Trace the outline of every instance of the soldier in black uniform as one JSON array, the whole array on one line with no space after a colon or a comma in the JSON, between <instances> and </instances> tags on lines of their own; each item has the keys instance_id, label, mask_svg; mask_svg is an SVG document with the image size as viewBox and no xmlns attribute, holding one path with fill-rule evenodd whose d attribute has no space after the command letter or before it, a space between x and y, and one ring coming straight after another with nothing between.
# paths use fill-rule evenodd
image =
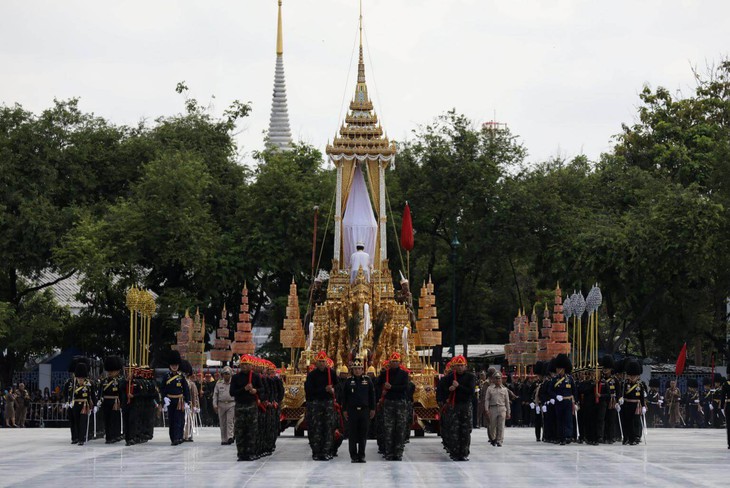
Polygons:
<instances>
[{"instance_id":1,"label":"soldier in black uniform","mask_svg":"<svg viewBox=\"0 0 730 488\"><path fill-rule=\"evenodd\" d=\"M69 424L71 435L71 443L74 444L78 443L78 430L73 413L74 391L76 383L75 372L76 366L81 362L88 364L88 359L81 356L74 356L71 361L68 370L71 376L64 384L62 391L62 398L64 403L64 407Z\"/></svg>"},{"instance_id":2,"label":"soldier in black uniform","mask_svg":"<svg viewBox=\"0 0 730 488\"><path fill-rule=\"evenodd\" d=\"M649 390L647 394L647 411L646 418L648 426L654 427L658 427L661 417L661 398L658 390L660 382L658 378L652 378L649 382Z\"/></svg>"},{"instance_id":3,"label":"soldier in black uniform","mask_svg":"<svg viewBox=\"0 0 730 488\"><path fill-rule=\"evenodd\" d=\"M334 402L335 390L338 380L334 371L327 366L327 356L325 351L320 351L316 357L316 368L308 373L304 384L306 403L306 414L308 429L308 435L313 460L324 461L332 459L335 425L335 419Z\"/></svg>"},{"instance_id":4,"label":"soldier in black uniform","mask_svg":"<svg viewBox=\"0 0 730 488\"><path fill-rule=\"evenodd\" d=\"M187 381L179 369L181 361L180 352L172 350L169 354L168 362L170 370L163 380L161 390L168 416L169 422L169 433L171 445L175 446L183 443L183 433L185 413L185 409L189 407L190 399L190 391Z\"/></svg>"},{"instance_id":5,"label":"soldier in black uniform","mask_svg":"<svg viewBox=\"0 0 730 488\"><path fill-rule=\"evenodd\" d=\"M121 406L120 373L123 368L123 361L117 356L110 356L104 360L104 368L108 374L107 378L102 380L100 390L101 408L103 416L106 444L116 443L122 440L121 425L122 427Z\"/></svg>"},{"instance_id":6,"label":"soldier in black uniform","mask_svg":"<svg viewBox=\"0 0 730 488\"><path fill-rule=\"evenodd\" d=\"M640 443L642 435L642 414L646 413L645 404L646 399L644 389L639 379L642 371L641 365L635 361L629 361L625 366L625 370L627 375L627 379L623 387L621 401L622 399L620 413L624 436L623 444L636 445Z\"/></svg>"},{"instance_id":7,"label":"soldier in black uniform","mask_svg":"<svg viewBox=\"0 0 730 488\"><path fill-rule=\"evenodd\" d=\"M84 445L88 438L89 416L92 415L96 407L97 397L91 382L88 379L88 367L86 363L80 362L76 365L75 374L75 384L73 392L73 401L72 412L76 429L76 438L78 441L78 445Z\"/></svg>"},{"instance_id":8,"label":"soldier in black uniform","mask_svg":"<svg viewBox=\"0 0 730 488\"><path fill-rule=\"evenodd\" d=\"M342 406L348 427L349 451L352 463L365 463L365 451L370 420L375 417L375 390L372 380L367 376L363 374L363 364L361 358L355 358L350 365L352 376L342 383Z\"/></svg>"},{"instance_id":9,"label":"soldier in black uniform","mask_svg":"<svg viewBox=\"0 0 730 488\"><path fill-rule=\"evenodd\" d=\"M253 371L254 359L251 355L243 355L240 360L241 370L232 377L230 385L230 394L235 400L235 421L234 430L237 449L238 461L252 461L258 458L256 451L258 435L258 423L259 395L265 395L264 385L259 375Z\"/></svg>"},{"instance_id":10,"label":"soldier in black uniform","mask_svg":"<svg viewBox=\"0 0 730 488\"><path fill-rule=\"evenodd\" d=\"M533 365L533 372L536 376L536 380L532 383L529 396L530 400L529 406L532 412L534 420L534 425L536 440L539 443L542 439L543 418L542 411L542 404L540 392L543 388L546 365L545 361L539 361Z\"/></svg>"}]
</instances>

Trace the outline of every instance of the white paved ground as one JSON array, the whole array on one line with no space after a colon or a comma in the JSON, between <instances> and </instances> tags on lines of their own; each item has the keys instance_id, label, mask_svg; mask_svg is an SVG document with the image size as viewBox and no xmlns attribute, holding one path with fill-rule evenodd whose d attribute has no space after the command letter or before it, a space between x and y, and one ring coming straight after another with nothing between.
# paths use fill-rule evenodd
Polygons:
<instances>
[{"instance_id":1,"label":"white paved ground","mask_svg":"<svg viewBox=\"0 0 730 488\"><path fill-rule=\"evenodd\" d=\"M728 487L730 483L730 456L724 430L651 430L647 446L558 446L536 443L531 429L507 429L504 448L489 446L484 429L474 430L471 461L457 463L449 461L435 435L410 440L402 462L384 462L376 453L374 441L368 442L368 464L350 464L345 444L340 450L340 456L329 462L312 462L306 439L293 437L289 430L279 439L277 452L273 456L254 462L236 462L235 446L220 446L218 428L203 428L194 443L171 447L165 429L157 429L153 441L140 446L106 445L98 439L83 447L70 445L68 429L0 429L0 486L36 486L74 488L106 488L115 486L156 487L175 486L274 488L305 487L317 488L348 487L446 488L489 486L493 487L610 486L615 488L625 486L679 486Z\"/></svg>"}]
</instances>

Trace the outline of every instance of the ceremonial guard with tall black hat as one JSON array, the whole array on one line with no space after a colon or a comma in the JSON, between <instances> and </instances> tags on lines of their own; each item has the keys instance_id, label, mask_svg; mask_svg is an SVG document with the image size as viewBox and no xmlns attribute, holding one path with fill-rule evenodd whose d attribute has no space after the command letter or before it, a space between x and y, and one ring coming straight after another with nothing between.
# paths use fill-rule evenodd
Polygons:
<instances>
[{"instance_id":1,"label":"ceremonial guard with tall black hat","mask_svg":"<svg viewBox=\"0 0 730 488\"><path fill-rule=\"evenodd\" d=\"M107 373L107 377L102 380L100 386L100 397L106 443L109 444L118 442L122 440L122 416L121 399L122 391L120 374L123 368L123 361L117 356L109 356L104 361L104 368Z\"/></svg>"},{"instance_id":2,"label":"ceremonial guard with tall black hat","mask_svg":"<svg viewBox=\"0 0 730 488\"><path fill-rule=\"evenodd\" d=\"M183 434L183 442L193 442L193 435L196 428L196 416L200 411L200 401L198 389L196 384L193 380L194 372L192 365L188 360L182 360L179 369L184 376L187 383L190 394L190 406L185 411Z\"/></svg>"},{"instance_id":3,"label":"ceremonial guard with tall black hat","mask_svg":"<svg viewBox=\"0 0 730 488\"><path fill-rule=\"evenodd\" d=\"M533 372L536 376L536 381L533 383L530 396L531 402L529 406L534 412L534 425L536 440L539 443L542 439L542 433L544 420L544 416L542 411L544 395L540 392L543 392L545 388L545 375L547 367L547 362L543 361L539 361L533 365Z\"/></svg>"},{"instance_id":4,"label":"ceremonial guard with tall black hat","mask_svg":"<svg viewBox=\"0 0 730 488\"><path fill-rule=\"evenodd\" d=\"M645 400L646 402L645 390L640 380L642 369L641 365L635 361L628 361L625 365L626 380L623 385L622 395L619 400L620 406L619 410L620 414L623 433L623 444L636 445L641 442L642 434L642 423L646 410Z\"/></svg>"},{"instance_id":5,"label":"ceremonial guard with tall black hat","mask_svg":"<svg viewBox=\"0 0 730 488\"><path fill-rule=\"evenodd\" d=\"M325 351L321 351L315 356L316 367L308 373L304 383L306 404L306 418L308 429L308 437L313 460L325 461L331 459L334 444L335 418L335 390L338 380L336 374L327 364L327 356Z\"/></svg>"},{"instance_id":6,"label":"ceremonial guard with tall black hat","mask_svg":"<svg viewBox=\"0 0 730 488\"><path fill-rule=\"evenodd\" d=\"M90 417L98 407L96 407L97 397L94 387L88 377L88 365L84 362L79 362L76 366L74 374L75 379L72 397L72 404L71 408L73 417L73 423L76 429L76 437L78 445L83 445L88 441Z\"/></svg>"},{"instance_id":7,"label":"ceremonial guard with tall black hat","mask_svg":"<svg viewBox=\"0 0 730 488\"><path fill-rule=\"evenodd\" d=\"M576 393L575 382L571 375L572 367L572 363L566 354L559 354L555 359L556 376L553 382L552 392L555 408L555 415L557 430L557 441L562 445L570 443L573 437L573 421L575 409L575 397Z\"/></svg>"},{"instance_id":8,"label":"ceremonial guard with tall black hat","mask_svg":"<svg viewBox=\"0 0 730 488\"><path fill-rule=\"evenodd\" d=\"M78 443L78 431L73 413L74 391L76 383L75 371L77 366L80 362L84 362L88 364L88 359L80 356L74 356L69 365L68 372L71 373L71 377L64 383L62 390L62 395L63 405L69 425L71 436L71 443L74 444Z\"/></svg>"},{"instance_id":9,"label":"ceremonial guard with tall black hat","mask_svg":"<svg viewBox=\"0 0 730 488\"><path fill-rule=\"evenodd\" d=\"M186 409L190 409L190 392L187 381L180 370L181 359L179 351L174 350L169 353L168 361L169 367L169 371L163 380L161 390L164 403L164 409L168 412L169 430L169 434L172 445L178 445L183 443L183 432L185 420Z\"/></svg>"},{"instance_id":10,"label":"ceremonial guard with tall black hat","mask_svg":"<svg viewBox=\"0 0 730 488\"><path fill-rule=\"evenodd\" d=\"M342 383L342 407L347 420L349 449L351 463L365 463L365 451L368 435L369 422L375 415L376 400L373 382L368 376L363 374L363 361L359 358L355 358L350 365L351 376Z\"/></svg>"},{"instance_id":11,"label":"ceremonial guard with tall black hat","mask_svg":"<svg viewBox=\"0 0 730 488\"><path fill-rule=\"evenodd\" d=\"M243 355L240 360L240 371L232 377L230 385L230 394L235 400L235 411L234 430L237 449L238 461L252 461L258 458L257 448L259 431L258 425L259 395L265 394L265 387L258 373L253 370L254 358L248 355Z\"/></svg>"}]
</instances>

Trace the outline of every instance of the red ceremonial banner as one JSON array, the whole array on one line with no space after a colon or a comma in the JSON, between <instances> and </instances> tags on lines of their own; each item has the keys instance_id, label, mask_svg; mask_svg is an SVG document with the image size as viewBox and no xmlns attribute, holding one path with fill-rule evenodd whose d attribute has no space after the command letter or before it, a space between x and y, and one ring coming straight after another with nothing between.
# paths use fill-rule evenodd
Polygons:
<instances>
[{"instance_id":1,"label":"red ceremonial banner","mask_svg":"<svg viewBox=\"0 0 730 488\"><path fill-rule=\"evenodd\" d=\"M411 214L409 205L406 201L406 204L403 213L401 232L401 245L403 249L409 252L414 248L414 238Z\"/></svg>"}]
</instances>

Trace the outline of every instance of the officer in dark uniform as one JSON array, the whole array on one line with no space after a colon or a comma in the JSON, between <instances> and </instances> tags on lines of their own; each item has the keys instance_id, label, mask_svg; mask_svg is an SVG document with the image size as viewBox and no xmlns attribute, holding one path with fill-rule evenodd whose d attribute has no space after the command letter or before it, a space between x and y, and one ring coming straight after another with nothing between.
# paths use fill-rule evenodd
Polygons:
<instances>
[{"instance_id":1,"label":"officer in dark uniform","mask_svg":"<svg viewBox=\"0 0 730 488\"><path fill-rule=\"evenodd\" d=\"M530 402L529 406L532 411L534 419L534 425L536 440L539 443L542 439L543 418L542 411L542 404L540 392L543 387L545 381L544 378L545 371L547 364L543 361L537 361L533 367L533 372L536 376L536 381L533 382L530 389Z\"/></svg>"},{"instance_id":2,"label":"officer in dark uniform","mask_svg":"<svg viewBox=\"0 0 730 488\"><path fill-rule=\"evenodd\" d=\"M572 363L566 354L559 354L555 359L556 377L553 383L552 391L555 402L555 416L557 428L557 439L561 446L571 442L573 434L573 423L574 401L576 393L576 387L574 379L570 374L572 370Z\"/></svg>"},{"instance_id":3,"label":"officer in dark uniform","mask_svg":"<svg viewBox=\"0 0 730 488\"><path fill-rule=\"evenodd\" d=\"M69 365L68 372L71 373L71 377L65 382L62 391L62 398L64 403L64 407L69 425L71 434L71 443L74 444L78 443L78 432L73 413L74 389L76 384L75 369L79 362L84 362L88 364L88 359L81 356L74 356Z\"/></svg>"},{"instance_id":4,"label":"officer in dark uniform","mask_svg":"<svg viewBox=\"0 0 730 488\"><path fill-rule=\"evenodd\" d=\"M168 413L169 425L169 433L171 445L175 446L183 443L183 434L185 413L185 409L189 408L190 398L190 393L187 381L179 369L181 361L180 353L175 350L169 352L168 362L170 370L164 378L161 386L161 390L164 401L165 407Z\"/></svg>"},{"instance_id":5,"label":"officer in dark uniform","mask_svg":"<svg viewBox=\"0 0 730 488\"><path fill-rule=\"evenodd\" d=\"M73 392L73 397L72 412L76 429L76 437L78 441L78 445L84 445L88 438L89 416L93 414L95 407L96 409L97 396L93 386L88 377L88 367L86 363L80 362L76 365L74 376L75 376L75 384Z\"/></svg>"},{"instance_id":6,"label":"officer in dark uniform","mask_svg":"<svg viewBox=\"0 0 730 488\"><path fill-rule=\"evenodd\" d=\"M624 436L623 444L636 445L640 443L642 435L642 416L646 411L646 398L645 391L639 379L642 371L641 365L635 361L630 361L625 364L625 370L627 378L623 386L623 393L620 400L621 408L620 413Z\"/></svg>"},{"instance_id":7,"label":"officer in dark uniform","mask_svg":"<svg viewBox=\"0 0 730 488\"><path fill-rule=\"evenodd\" d=\"M370 420L375 417L375 390L372 380L367 376L363 374L363 364L361 358L355 358L350 365L352 376L342 383L342 406L348 427L349 450L352 463L365 463L365 451Z\"/></svg>"},{"instance_id":8,"label":"officer in dark uniform","mask_svg":"<svg viewBox=\"0 0 730 488\"><path fill-rule=\"evenodd\" d=\"M106 444L116 443L122 440L121 427L122 426L121 407L120 373L123 368L123 361L117 356L109 356L104 361L104 369L109 375L101 381L100 396L102 401L101 408L103 416Z\"/></svg>"}]
</instances>

